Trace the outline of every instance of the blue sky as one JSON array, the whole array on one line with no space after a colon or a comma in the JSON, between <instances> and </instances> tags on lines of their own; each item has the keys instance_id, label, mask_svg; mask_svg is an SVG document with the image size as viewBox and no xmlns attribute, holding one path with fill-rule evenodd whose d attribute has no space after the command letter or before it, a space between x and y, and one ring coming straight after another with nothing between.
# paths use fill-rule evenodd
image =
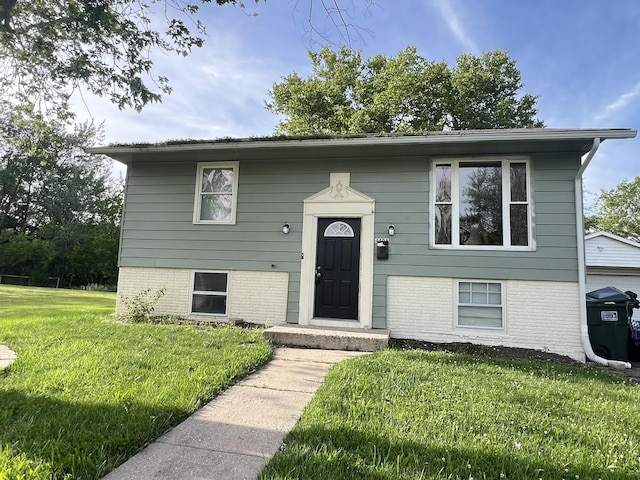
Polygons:
<instances>
[{"instance_id":1,"label":"blue sky","mask_svg":"<svg viewBox=\"0 0 640 480\"><path fill-rule=\"evenodd\" d=\"M351 9L351 21L360 28L360 34L353 37L351 47L362 50L366 58L379 53L390 56L412 44L425 59L455 64L456 57L464 53L478 54L496 49L507 50L522 73L526 93L539 95L539 117L551 128L640 128L640 0L538 0L530 2L507 0L379 0L365 10L365 0L339 0ZM264 109L264 102L273 83L294 71L305 77L311 70L306 50L320 48L324 41L317 35L308 35L308 11L311 0L268 0L255 6L251 0L247 0L247 13L238 8L210 6L204 19L208 33L204 46L188 57L159 56L155 59L156 73L168 76L175 91L161 103L146 107L143 112L121 111L107 101L89 96L75 97L75 107L80 119L92 117L98 122L105 121L105 143L152 142L172 139L264 136L272 134L278 118ZM593 193L612 188L621 181L640 175L640 139L604 141L585 177L585 190ZM323 28L325 18L317 0L315 27Z\"/></svg>"}]
</instances>

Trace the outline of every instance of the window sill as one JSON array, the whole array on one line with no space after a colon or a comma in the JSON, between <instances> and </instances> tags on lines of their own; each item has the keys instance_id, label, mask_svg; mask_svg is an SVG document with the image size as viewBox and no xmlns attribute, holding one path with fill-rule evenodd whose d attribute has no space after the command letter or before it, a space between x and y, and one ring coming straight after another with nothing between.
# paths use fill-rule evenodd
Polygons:
<instances>
[{"instance_id":1,"label":"window sill","mask_svg":"<svg viewBox=\"0 0 640 480\"><path fill-rule=\"evenodd\" d=\"M506 329L503 327L478 326L457 325L455 327L456 330L468 331L485 332L494 334L495 333L504 333L506 337Z\"/></svg>"},{"instance_id":2,"label":"window sill","mask_svg":"<svg viewBox=\"0 0 640 480\"><path fill-rule=\"evenodd\" d=\"M196 221L192 223L195 225L234 225L237 223L234 221L227 222L211 221Z\"/></svg>"},{"instance_id":3,"label":"window sill","mask_svg":"<svg viewBox=\"0 0 640 480\"><path fill-rule=\"evenodd\" d=\"M536 251L536 248L532 246L524 247L506 246L486 246L478 245L462 246L440 245L433 245L433 244L428 247L434 250L444 250L467 251L485 251L508 252L531 252Z\"/></svg>"}]
</instances>

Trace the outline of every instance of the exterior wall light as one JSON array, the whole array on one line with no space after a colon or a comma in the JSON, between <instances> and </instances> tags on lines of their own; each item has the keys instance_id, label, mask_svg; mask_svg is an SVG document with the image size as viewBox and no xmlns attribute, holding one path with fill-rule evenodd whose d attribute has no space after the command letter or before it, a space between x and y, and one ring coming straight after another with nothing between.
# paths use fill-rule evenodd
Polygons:
<instances>
[{"instance_id":1,"label":"exterior wall light","mask_svg":"<svg viewBox=\"0 0 640 480\"><path fill-rule=\"evenodd\" d=\"M395 235L395 226L393 225L389 225L388 228L388 232L389 236L391 236Z\"/></svg>"},{"instance_id":2,"label":"exterior wall light","mask_svg":"<svg viewBox=\"0 0 640 480\"><path fill-rule=\"evenodd\" d=\"M284 234L288 234L290 231L290 225L289 223L285 223L282 227L282 233Z\"/></svg>"}]
</instances>

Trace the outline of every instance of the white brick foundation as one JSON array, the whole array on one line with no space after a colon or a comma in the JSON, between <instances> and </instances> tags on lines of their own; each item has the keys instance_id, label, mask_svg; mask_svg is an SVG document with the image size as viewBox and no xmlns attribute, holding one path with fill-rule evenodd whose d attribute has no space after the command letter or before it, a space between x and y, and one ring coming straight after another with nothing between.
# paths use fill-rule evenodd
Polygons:
<instances>
[{"instance_id":1,"label":"white brick foundation","mask_svg":"<svg viewBox=\"0 0 640 480\"><path fill-rule=\"evenodd\" d=\"M190 270L162 268L120 267L118 278L118 291L116 309L117 314L125 313L125 307L121 297L132 298L148 288L152 297L159 289L165 288L165 294L160 298L155 307L154 314L164 315L187 316L190 310L190 298L192 275Z\"/></svg>"},{"instance_id":2,"label":"white brick foundation","mask_svg":"<svg viewBox=\"0 0 640 480\"><path fill-rule=\"evenodd\" d=\"M273 325L286 322L286 315L288 292L288 272L233 271L231 275L230 290L230 318L239 318L247 322Z\"/></svg>"},{"instance_id":3,"label":"white brick foundation","mask_svg":"<svg viewBox=\"0 0 640 480\"><path fill-rule=\"evenodd\" d=\"M132 267L123 267L119 269L117 311L118 315L126 312L122 297L131 298L150 287L150 296L164 287L165 293L155 305L154 315L170 315L201 320L224 321L231 319L241 319L247 322L272 325L285 322L288 291L288 272L229 271L228 313L226 317L207 315L190 315L193 270L187 269Z\"/></svg>"},{"instance_id":4,"label":"white brick foundation","mask_svg":"<svg viewBox=\"0 0 640 480\"><path fill-rule=\"evenodd\" d=\"M468 342L487 345L498 345L536 349L564 355L583 362L585 357L580 335L579 304L580 300L578 284L569 282L505 281L505 298L506 318L504 330L456 328L454 310L457 306L455 296L455 279L449 278L389 276L387 284L387 325L392 337L422 340L441 343L452 342Z\"/></svg>"}]
</instances>

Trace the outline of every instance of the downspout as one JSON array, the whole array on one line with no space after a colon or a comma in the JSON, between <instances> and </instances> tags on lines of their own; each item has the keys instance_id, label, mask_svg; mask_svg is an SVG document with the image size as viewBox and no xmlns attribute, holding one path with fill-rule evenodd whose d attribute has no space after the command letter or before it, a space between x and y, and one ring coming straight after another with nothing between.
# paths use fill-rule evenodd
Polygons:
<instances>
[{"instance_id":1,"label":"downspout","mask_svg":"<svg viewBox=\"0 0 640 480\"><path fill-rule=\"evenodd\" d=\"M133 158L130 158L130 163L125 164L126 166L125 181L123 192L120 222L120 233L119 238L117 262L118 274L116 280L116 286L118 294L117 298L120 298L120 293L123 292L119 289L120 281L120 273L122 254L123 249L124 227L126 208L126 201L128 193L131 168L133 163ZM119 301L116 301L116 314L121 314L123 310L121 310Z\"/></svg>"},{"instance_id":2,"label":"downspout","mask_svg":"<svg viewBox=\"0 0 640 480\"><path fill-rule=\"evenodd\" d=\"M577 240L578 266L578 275L580 306L580 314L581 336L584 350L588 359L596 363L603 365L622 369L625 368L631 368L631 364L627 362L606 359L595 354L592 348L589 337L587 319L586 296L586 266L584 237L583 200L582 179L583 175L597 151L600 145L600 138L594 138L592 147L580 168L575 178L575 197Z\"/></svg>"}]
</instances>

